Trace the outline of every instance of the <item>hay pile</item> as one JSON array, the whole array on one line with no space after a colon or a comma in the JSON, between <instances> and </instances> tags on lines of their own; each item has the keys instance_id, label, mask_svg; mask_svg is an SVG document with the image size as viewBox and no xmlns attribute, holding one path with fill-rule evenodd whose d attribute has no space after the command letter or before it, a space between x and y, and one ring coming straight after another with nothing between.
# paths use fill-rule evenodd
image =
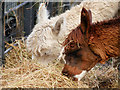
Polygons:
<instances>
[{"instance_id":1,"label":"hay pile","mask_svg":"<svg viewBox=\"0 0 120 90\"><path fill-rule=\"evenodd\" d=\"M64 65L58 61L55 61L52 65L52 63L46 67L42 66L41 64L36 61L31 59L31 54L27 52L26 47L25 49L24 39L23 41L17 40L16 43L18 43L18 46L16 47L7 54L6 55L6 63L4 68L1 68L1 72L0 72L2 76L1 77L3 78L0 78L1 82L1 88L91 88L95 87L99 88L102 86L101 83L102 82L108 81L110 82L106 82L106 88L111 87L117 88L118 86L118 79L117 81L118 75L116 67L115 69L110 66L108 67L102 67L102 65L98 65L94 68L80 81L79 82L73 81L62 75L61 72ZM109 87L107 84L110 83Z\"/></svg>"},{"instance_id":2,"label":"hay pile","mask_svg":"<svg viewBox=\"0 0 120 90\"><path fill-rule=\"evenodd\" d=\"M87 88L89 87L81 82L74 82L61 74L61 73L63 66L64 65L59 62L55 62L54 64L51 64L47 67L41 65L41 64L34 60L31 60L31 54L28 53L25 47L24 42L23 44L20 40L15 42L19 43L17 44L19 45L12 50L6 55L6 64L4 68L2 68L2 84L2 88L52 88L56 87L69 88L77 88L75 87L83 88Z\"/></svg>"}]
</instances>

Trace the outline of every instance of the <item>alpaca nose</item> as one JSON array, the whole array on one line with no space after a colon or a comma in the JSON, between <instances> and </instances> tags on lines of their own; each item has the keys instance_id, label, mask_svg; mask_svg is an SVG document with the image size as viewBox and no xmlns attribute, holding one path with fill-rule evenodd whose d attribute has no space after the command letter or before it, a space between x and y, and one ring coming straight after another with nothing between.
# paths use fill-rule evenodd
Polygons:
<instances>
[{"instance_id":1,"label":"alpaca nose","mask_svg":"<svg viewBox=\"0 0 120 90\"><path fill-rule=\"evenodd\" d=\"M68 71L67 70L63 70L62 73L64 75L68 77Z\"/></svg>"},{"instance_id":2,"label":"alpaca nose","mask_svg":"<svg viewBox=\"0 0 120 90\"><path fill-rule=\"evenodd\" d=\"M67 76L67 77L72 79L74 81L78 81L78 79L68 74L70 73L66 70L63 70L62 73L63 75Z\"/></svg>"}]
</instances>

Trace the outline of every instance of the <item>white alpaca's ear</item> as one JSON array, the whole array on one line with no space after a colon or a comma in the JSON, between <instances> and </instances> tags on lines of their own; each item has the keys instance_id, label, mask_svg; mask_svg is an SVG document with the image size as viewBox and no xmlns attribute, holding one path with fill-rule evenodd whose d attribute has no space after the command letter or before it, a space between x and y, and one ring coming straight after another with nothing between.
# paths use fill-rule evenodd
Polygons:
<instances>
[{"instance_id":1,"label":"white alpaca's ear","mask_svg":"<svg viewBox=\"0 0 120 90\"><path fill-rule=\"evenodd\" d=\"M49 13L45 5L45 3L40 3L39 8L37 14L37 19L36 23L41 23L47 20L49 16Z\"/></svg>"},{"instance_id":2,"label":"white alpaca's ear","mask_svg":"<svg viewBox=\"0 0 120 90\"><path fill-rule=\"evenodd\" d=\"M65 26L65 19L66 18L63 17L59 18L56 22L54 27L52 31L54 35L56 35L57 36L61 30L61 27L64 26Z\"/></svg>"}]
</instances>

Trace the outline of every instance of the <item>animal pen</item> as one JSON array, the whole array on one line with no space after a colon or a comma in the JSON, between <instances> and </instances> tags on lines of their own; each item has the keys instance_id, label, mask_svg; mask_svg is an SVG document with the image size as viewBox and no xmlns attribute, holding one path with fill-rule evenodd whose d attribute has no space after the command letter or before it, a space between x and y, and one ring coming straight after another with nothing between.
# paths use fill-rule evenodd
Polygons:
<instances>
[{"instance_id":1,"label":"animal pen","mask_svg":"<svg viewBox=\"0 0 120 90\"><path fill-rule=\"evenodd\" d=\"M29 34L32 29L34 25L34 9L30 9L28 10L27 8L32 6L33 4L34 3L22 2L24 3L12 2L1 2L1 22L0 20L1 24L1 32L0 34L1 38L0 43L1 41L1 45L0 46L3 48L0 48L1 64L4 64L5 62L4 54L7 53L3 51L5 51L5 47L4 47L6 43L5 42L11 43L15 41L14 40L17 38L20 38L21 36L25 36Z\"/></svg>"},{"instance_id":2,"label":"animal pen","mask_svg":"<svg viewBox=\"0 0 120 90\"><path fill-rule=\"evenodd\" d=\"M3 81L0 84L3 88L44 88L48 87L53 88L53 87L66 88L112 88L118 88L118 84L119 76L116 68L114 69L112 68L113 64L112 59L111 59L104 65L99 64L89 72L83 80L79 82L75 82L71 80L66 77L62 76L60 72L62 71L63 66L64 65L59 62L58 61L53 64L51 64L46 68L35 61L32 61L31 56L27 51L25 47L25 41L28 36L32 31L32 30L36 24L37 15L39 4L39 2L29 2L27 1L23 2L0 2L0 67L6 68L6 69L0 72L3 73L2 79L0 76L0 82ZM49 18L54 16L59 15L74 6L78 4L80 4L80 2L47 2L46 5L50 15ZM8 61L5 61L7 57ZM14 58L15 59L17 60L15 62ZM13 57L14 55L15 53L15 57Z\"/></svg>"}]
</instances>

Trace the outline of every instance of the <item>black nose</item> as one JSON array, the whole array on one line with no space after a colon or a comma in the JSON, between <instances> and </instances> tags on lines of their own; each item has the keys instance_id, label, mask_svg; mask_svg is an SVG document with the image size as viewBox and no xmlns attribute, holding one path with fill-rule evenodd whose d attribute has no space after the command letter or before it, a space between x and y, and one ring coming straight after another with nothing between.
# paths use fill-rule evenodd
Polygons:
<instances>
[{"instance_id":1,"label":"black nose","mask_svg":"<svg viewBox=\"0 0 120 90\"><path fill-rule=\"evenodd\" d=\"M68 71L67 70L63 70L62 73L63 75L68 76Z\"/></svg>"},{"instance_id":2,"label":"black nose","mask_svg":"<svg viewBox=\"0 0 120 90\"><path fill-rule=\"evenodd\" d=\"M74 77L72 77L73 82L74 81L78 81L78 79Z\"/></svg>"},{"instance_id":3,"label":"black nose","mask_svg":"<svg viewBox=\"0 0 120 90\"><path fill-rule=\"evenodd\" d=\"M78 81L78 79L73 77L74 75L71 74L71 76L67 70L63 70L62 73L63 75L68 77L69 78L74 81Z\"/></svg>"}]
</instances>

